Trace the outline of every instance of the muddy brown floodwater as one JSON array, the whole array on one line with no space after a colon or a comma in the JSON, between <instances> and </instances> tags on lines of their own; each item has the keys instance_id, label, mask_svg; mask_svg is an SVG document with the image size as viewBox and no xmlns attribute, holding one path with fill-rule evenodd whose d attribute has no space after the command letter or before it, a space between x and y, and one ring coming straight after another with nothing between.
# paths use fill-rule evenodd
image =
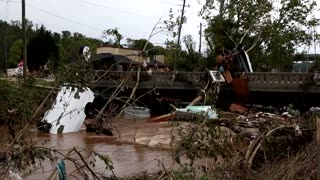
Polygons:
<instances>
[{"instance_id":1,"label":"muddy brown floodwater","mask_svg":"<svg viewBox=\"0 0 320 180\"><path fill-rule=\"evenodd\" d=\"M33 131L35 137L33 139L47 147L52 147L61 150L66 153L70 149L74 147L79 148L86 148L95 151L104 155L108 155L113 161L115 175L121 177L134 175L140 172L145 171L152 173L161 169L161 165L159 161L165 163L163 164L168 165L172 162L171 153L168 144L170 141L170 126L166 123L149 123L144 120L137 121L133 120L120 120L117 124L118 133L116 133L112 138L104 135L98 135L94 133L87 133L83 127L79 133L71 133L56 135L45 133L41 133L36 130ZM52 164L48 161L42 162L42 167L37 170L30 175L23 175L24 179L28 179L32 180L37 179L45 179L50 175L56 164ZM102 162L97 161L97 163L94 169L101 172L105 173ZM66 161L66 165L67 173L75 169L71 164L72 163Z\"/></svg>"}]
</instances>

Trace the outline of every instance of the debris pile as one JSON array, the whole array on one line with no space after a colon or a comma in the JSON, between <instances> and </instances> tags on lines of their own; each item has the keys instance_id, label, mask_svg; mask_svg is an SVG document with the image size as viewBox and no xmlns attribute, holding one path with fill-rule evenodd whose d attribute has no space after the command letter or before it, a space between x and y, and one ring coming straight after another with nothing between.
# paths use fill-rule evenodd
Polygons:
<instances>
[{"instance_id":1,"label":"debris pile","mask_svg":"<svg viewBox=\"0 0 320 180\"><path fill-rule=\"evenodd\" d=\"M235 137L244 137L242 138L248 142L247 152L243 155L244 162L248 163L249 169L253 164L256 166L269 160L281 159L288 156L289 153L295 154L308 144L312 142L314 130L315 130L314 123L309 122L313 120L303 118L299 111L295 110L290 106L283 108L284 112L275 114L275 113L256 111L246 108L236 104L232 104L229 109L234 112L219 112L220 118L213 122L220 126L230 129L234 132L232 136ZM253 161L259 162L254 164ZM242 146L246 144L242 142Z\"/></svg>"},{"instance_id":2,"label":"debris pile","mask_svg":"<svg viewBox=\"0 0 320 180\"><path fill-rule=\"evenodd\" d=\"M215 122L222 126L225 126L237 133L241 133L249 138L255 138L269 130L276 128L290 129L298 135L302 135L302 131L306 131L310 127L306 127L306 120L300 115L299 111L293 110L283 112L281 115L267 112L256 111L252 110L251 111L247 108L237 104L233 104L229 107L231 112L220 112L220 118Z\"/></svg>"}]
</instances>

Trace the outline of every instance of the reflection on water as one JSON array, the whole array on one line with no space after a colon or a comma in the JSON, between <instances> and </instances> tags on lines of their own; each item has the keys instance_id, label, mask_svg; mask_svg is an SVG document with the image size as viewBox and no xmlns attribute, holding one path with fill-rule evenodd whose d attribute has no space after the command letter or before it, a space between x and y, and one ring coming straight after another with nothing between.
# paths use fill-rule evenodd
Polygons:
<instances>
[{"instance_id":1,"label":"reflection on water","mask_svg":"<svg viewBox=\"0 0 320 180\"><path fill-rule=\"evenodd\" d=\"M102 135L97 135L94 133L87 133L84 131L77 133L71 133L65 134L55 135L44 133L40 133L36 131L35 134L35 139L40 143L45 142L44 146L48 147L52 147L61 150L66 153L70 149L74 147L79 148L85 148L93 150L104 155L108 155L112 159L114 167L114 171L117 176L127 176L136 174L142 171L154 172L160 169L158 161L159 160L165 163L163 164L168 164L172 161L169 150L158 148L152 148L140 145L131 144L125 143L118 143L115 137L109 137ZM55 166L55 164L51 164L49 161L43 163L43 169L39 169L34 173L25 179L44 179L48 177ZM97 161L95 168L95 170L103 169L102 162ZM70 163L66 162L66 168L69 173L74 167L71 166Z\"/></svg>"}]
</instances>

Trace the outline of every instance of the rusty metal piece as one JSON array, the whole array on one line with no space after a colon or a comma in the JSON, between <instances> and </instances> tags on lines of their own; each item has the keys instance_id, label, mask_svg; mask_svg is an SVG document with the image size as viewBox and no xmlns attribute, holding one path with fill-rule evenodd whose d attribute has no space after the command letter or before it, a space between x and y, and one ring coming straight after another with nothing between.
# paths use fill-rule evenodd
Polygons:
<instances>
[{"instance_id":1,"label":"rusty metal piece","mask_svg":"<svg viewBox=\"0 0 320 180\"><path fill-rule=\"evenodd\" d=\"M249 111L248 109L240 105L234 103L232 104L231 105L229 109L231 110L229 111L241 113L245 113Z\"/></svg>"}]
</instances>

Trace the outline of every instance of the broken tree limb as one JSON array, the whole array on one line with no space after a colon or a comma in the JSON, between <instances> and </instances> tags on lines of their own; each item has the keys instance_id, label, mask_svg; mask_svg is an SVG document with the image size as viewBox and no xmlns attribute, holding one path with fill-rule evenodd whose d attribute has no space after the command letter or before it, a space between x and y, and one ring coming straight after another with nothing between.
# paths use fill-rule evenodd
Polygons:
<instances>
[{"instance_id":1,"label":"broken tree limb","mask_svg":"<svg viewBox=\"0 0 320 180\"><path fill-rule=\"evenodd\" d=\"M247 50L246 51L247 53L251 51L257 44L257 43L260 38L261 33L259 33L259 34L256 38L252 46Z\"/></svg>"},{"instance_id":2,"label":"broken tree limb","mask_svg":"<svg viewBox=\"0 0 320 180\"><path fill-rule=\"evenodd\" d=\"M130 96L121 109L120 113L116 116L116 118L120 117L123 114L124 110L124 109L133 97L136 91L140 81L140 77L141 67L140 65L138 68L137 76L137 80L134 88L133 88ZM142 52L146 52L146 49L149 42L152 37L153 36L158 33L160 32L158 31L159 32L155 32L156 29L158 25L161 21L162 20L162 16L161 16L153 28L142 51Z\"/></svg>"},{"instance_id":3,"label":"broken tree limb","mask_svg":"<svg viewBox=\"0 0 320 180\"><path fill-rule=\"evenodd\" d=\"M96 174L90 167L84 158L76 148L73 148L73 151L76 152L76 153L80 158L84 164L85 166L91 173L94 178L94 179L98 179L99 180L100 179Z\"/></svg>"},{"instance_id":4,"label":"broken tree limb","mask_svg":"<svg viewBox=\"0 0 320 180\"><path fill-rule=\"evenodd\" d=\"M177 107L171 104L168 105L174 109L177 109Z\"/></svg>"},{"instance_id":5,"label":"broken tree limb","mask_svg":"<svg viewBox=\"0 0 320 180\"><path fill-rule=\"evenodd\" d=\"M165 114L151 119L150 122L155 122L153 123L157 122L161 122L166 121L170 118L174 118L176 114L177 113L173 112L171 113Z\"/></svg>"},{"instance_id":6,"label":"broken tree limb","mask_svg":"<svg viewBox=\"0 0 320 180\"><path fill-rule=\"evenodd\" d=\"M112 64L110 68L108 69L110 70L108 70L96 80L92 80L92 84L95 84L108 74L112 69L115 64L116 63Z\"/></svg>"},{"instance_id":7,"label":"broken tree limb","mask_svg":"<svg viewBox=\"0 0 320 180\"><path fill-rule=\"evenodd\" d=\"M38 107L34 114L33 114L31 119L34 120L38 115L43 108L45 104L49 99L51 95L54 91L56 88L55 86L49 93L43 101Z\"/></svg>"},{"instance_id":8,"label":"broken tree limb","mask_svg":"<svg viewBox=\"0 0 320 180\"><path fill-rule=\"evenodd\" d=\"M264 138L269 136L273 134L276 131L280 129L287 128L291 126L280 126L278 127L277 127L269 131L265 136L265 137L262 138L258 141L260 141L258 145L256 147L251 155L251 157L249 159L248 164L248 168L251 168L252 163L255 156L256 156L257 152L260 148L262 146L262 142Z\"/></svg>"},{"instance_id":9,"label":"broken tree limb","mask_svg":"<svg viewBox=\"0 0 320 180\"><path fill-rule=\"evenodd\" d=\"M247 29L246 33L242 36L239 43L237 44L241 44L242 43L244 39L250 31L255 24L255 18L256 20L255 16L251 22L251 24L249 28L250 29Z\"/></svg>"},{"instance_id":10,"label":"broken tree limb","mask_svg":"<svg viewBox=\"0 0 320 180\"><path fill-rule=\"evenodd\" d=\"M203 96L198 96L187 106L193 106L197 103L200 102L203 98Z\"/></svg>"},{"instance_id":11,"label":"broken tree limb","mask_svg":"<svg viewBox=\"0 0 320 180\"><path fill-rule=\"evenodd\" d=\"M96 121L99 120L106 109L106 108L111 101L120 93L121 89L121 88L125 82L126 80L126 78L124 78L118 86L117 88L110 97L106 103L103 107L99 112L97 116L95 118Z\"/></svg>"},{"instance_id":12,"label":"broken tree limb","mask_svg":"<svg viewBox=\"0 0 320 180\"><path fill-rule=\"evenodd\" d=\"M237 45L235 42L227 32L223 29L224 32L228 37L234 44L236 47Z\"/></svg>"},{"instance_id":13,"label":"broken tree limb","mask_svg":"<svg viewBox=\"0 0 320 180\"><path fill-rule=\"evenodd\" d=\"M47 179L47 180L51 180L56 172L57 172L57 168L55 168L52 172ZM68 158L70 154L74 151L74 149L70 149L72 150L69 150L65 156L64 160L65 159Z\"/></svg>"},{"instance_id":14,"label":"broken tree limb","mask_svg":"<svg viewBox=\"0 0 320 180\"><path fill-rule=\"evenodd\" d=\"M17 139L19 139L27 129L30 125L31 121L29 121L24 127L12 141L8 146L6 152L8 152L15 143Z\"/></svg>"},{"instance_id":15,"label":"broken tree limb","mask_svg":"<svg viewBox=\"0 0 320 180\"><path fill-rule=\"evenodd\" d=\"M137 74L137 80L134 88L133 88L129 98L128 99L123 106L122 105L121 112L115 117L117 118L123 114L124 109L133 97L136 91L139 84L140 78L141 67L139 66Z\"/></svg>"}]
</instances>

